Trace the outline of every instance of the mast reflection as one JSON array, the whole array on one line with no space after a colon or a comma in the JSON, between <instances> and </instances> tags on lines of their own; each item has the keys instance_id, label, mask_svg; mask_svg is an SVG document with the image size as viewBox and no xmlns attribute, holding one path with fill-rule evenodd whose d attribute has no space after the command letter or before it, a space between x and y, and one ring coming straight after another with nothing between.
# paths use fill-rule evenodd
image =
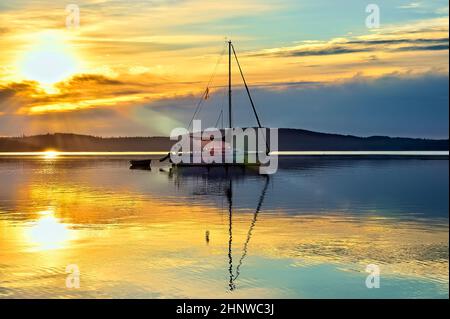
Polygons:
<instances>
[{"instance_id":1,"label":"mast reflection","mask_svg":"<svg viewBox=\"0 0 450 319\"><path fill-rule=\"evenodd\" d=\"M222 168L218 167L210 168L200 167L179 167L168 170L168 177L173 180L175 184L179 189L186 185L193 186L193 195L202 196L216 196L225 197L227 201L228 217L228 266L227 270L229 275L228 288L231 292L236 289L236 281L239 277L241 273L241 268L245 259L248 254L248 247L266 195L270 180L269 175L260 175L257 170L251 168L239 167L226 167ZM264 179L264 185L258 199L242 250L242 253L238 260L236 268L233 264L233 203L234 195L233 183L239 182L248 178L259 179ZM210 239L210 233L208 229L205 234L206 243L208 244Z\"/></svg>"}]
</instances>

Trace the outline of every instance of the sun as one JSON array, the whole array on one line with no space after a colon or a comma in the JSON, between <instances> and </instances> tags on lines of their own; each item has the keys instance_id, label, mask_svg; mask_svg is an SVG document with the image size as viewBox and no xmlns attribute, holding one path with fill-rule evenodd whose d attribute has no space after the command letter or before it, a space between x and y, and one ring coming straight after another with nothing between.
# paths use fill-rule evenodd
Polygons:
<instances>
[{"instance_id":1,"label":"sun","mask_svg":"<svg viewBox=\"0 0 450 319\"><path fill-rule=\"evenodd\" d=\"M32 43L29 48L25 51L19 62L19 67L21 74L25 79L37 81L44 87L52 85L67 78L76 73L79 67L79 63L68 42L65 38L63 33L54 31L50 31L40 33L33 37Z\"/></svg>"},{"instance_id":2,"label":"sun","mask_svg":"<svg viewBox=\"0 0 450 319\"><path fill-rule=\"evenodd\" d=\"M43 157L46 159L54 159L58 157L59 153L59 152L51 150L46 150L48 151L43 152Z\"/></svg>"}]
</instances>

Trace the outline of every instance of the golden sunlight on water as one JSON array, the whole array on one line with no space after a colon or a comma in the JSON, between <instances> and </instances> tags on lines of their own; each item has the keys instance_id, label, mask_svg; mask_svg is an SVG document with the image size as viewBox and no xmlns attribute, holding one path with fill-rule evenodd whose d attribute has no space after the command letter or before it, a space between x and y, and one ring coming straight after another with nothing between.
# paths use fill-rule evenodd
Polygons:
<instances>
[{"instance_id":1,"label":"golden sunlight on water","mask_svg":"<svg viewBox=\"0 0 450 319\"><path fill-rule=\"evenodd\" d=\"M206 207L175 206L154 202L147 202L153 208L143 211L147 218L133 218L127 222L116 215L116 224L102 223L93 204L87 206L85 201L80 207L83 217L69 216L73 222L87 223L70 230L51 216L43 216L35 224L19 226L1 222L1 228L18 233L15 241L5 246L9 260L20 262L14 266L26 272L31 279L44 272L61 277L61 281L53 284L46 282L43 292L49 296L63 289L62 273L68 264L76 263L82 271L82 284L88 290L66 291L64 295L83 292L85 296L114 296L136 293L140 296L177 297L185 296L196 297L206 297L212 289L217 296L226 297L249 296L256 292L260 296L289 296L289 290L278 287L271 288L259 283L270 279L270 275L279 268L296 269L300 272L314 266L331 265L345 272L361 275L366 265L375 262L382 267L384 276L417 279L428 278L437 283L448 284L448 264L443 258L434 260L424 256L417 260L418 256L424 255L423 250L431 252L446 242L447 229L431 233L424 232L420 224L401 223L394 225L388 221L367 219L355 223L339 216L319 218L306 216L290 219L280 216L262 216L252 237L248 254L254 258L243 259L242 277L234 283L239 288L231 293L227 289L228 248L229 234L221 213ZM234 275L242 258L251 220L251 216L238 216L233 222ZM266 273L251 275L253 270L263 267L260 263L268 262ZM120 292L116 290L123 280L131 291ZM37 262L27 265L21 264L30 257ZM77 233L77 239L70 240L69 230ZM209 244L205 239L204 234L207 229L210 233ZM5 276L20 285L11 273ZM171 214L174 208L179 212L176 217Z\"/></svg>"},{"instance_id":2,"label":"golden sunlight on water","mask_svg":"<svg viewBox=\"0 0 450 319\"><path fill-rule=\"evenodd\" d=\"M37 221L31 223L31 225L26 230L24 235L27 241L28 241L34 246L36 250L45 250L63 248L67 245L67 243L70 238L70 231L65 224L61 222L58 218L54 216L54 211L50 209L51 210L42 211L37 213L39 217Z\"/></svg>"},{"instance_id":3,"label":"golden sunlight on water","mask_svg":"<svg viewBox=\"0 0 450 319\"><path fill-rule=\"evenodd\" d=\"M331 202L326 186L332 182L322 180L320 190L311 182L334 174L343 186L342 175L348 168L327 171L327 175L297 175L294 184L291 179L294 175L277 175L269 186L259 176L235 180L232 186L233 208L230 216L227 195L229 182L201 177L172 176L164 171L129 171L124 160L108 161L72 160L42 161L27 161L18 166L13 163L0 165L0 176L9 179L11 187L0 186L0 270L2 274L0 297L226 297L362 297L366 296L393 297L448 296L448 218L429 219L412 215L407 218L385 212L387 207L364 206L357 199L343 196L345 209L334 203L329 206L302 206L300 181L305 184L304 192L315 188L315 194L326 193ZM372 263L381 266L383 289L376 291L365 288L365 266ZM78 290L65 288L66 266L75 263L81 272L81 286ZM283 199L290 205L283 205L276 190L287 184L298 192L297 198ZM393 212L403 207L398 203L388 205ZM416 212L419 208L410 205L405 211ZM257 193L247 197L244 193L251 189ZM355 214L350 211L351 205L357 205ZM371 188L379 184L374 177ZM260 212L256 208L263 197ZM14 178L8 173L15 169ZM305 198L314 199L310 192ZM383 196L379 188L377 196Z\"/></svg>"}]
</instances>

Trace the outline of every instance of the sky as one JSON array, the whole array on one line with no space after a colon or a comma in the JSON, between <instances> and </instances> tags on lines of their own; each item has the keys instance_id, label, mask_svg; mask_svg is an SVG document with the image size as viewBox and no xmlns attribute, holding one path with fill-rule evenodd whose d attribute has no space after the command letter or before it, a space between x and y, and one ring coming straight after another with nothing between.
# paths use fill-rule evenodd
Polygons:
<instances>
[{"instance_id":1,"label":"sky","mask_svg":"<svg viewBox=\"0 0 450 319\"><path fill-rule=\"evenodd\" d=\"M0 136L13 136L65 132L106 136L143 136L168 135L175 127L187 127L208 85L210 98L202 103L198 117L205 126L214 126L221 121L221 111L227 123L226 95L227 73L226 41L232 39L263 125L269 127L285 127L364 136L381 135L433 138L448 138L449 126L449 10L447 1L370 0L325 1L321 0L250 0L246 1L174 0L142 0L30 1L0 1ZM237 66L233 63L233 126L252 126L256 123L239 77ZM368 25L365 20L374 13L365 11L368 4L376 4L379 9L379 25Z\"/></svg>"}]
</instances>

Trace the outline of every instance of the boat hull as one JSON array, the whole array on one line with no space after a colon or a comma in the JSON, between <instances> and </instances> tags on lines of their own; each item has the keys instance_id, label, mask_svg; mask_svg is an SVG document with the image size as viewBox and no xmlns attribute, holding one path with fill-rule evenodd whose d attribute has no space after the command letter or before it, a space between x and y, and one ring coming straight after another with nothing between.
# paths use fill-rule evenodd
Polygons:
<instances>
[{"instance_id":1,"label":"boat hull","mask_svg":"<svg viewBox=\"0 0 450 319\"><path fill-rule=\"evenodd\" d=\"M151 161L153 160L131 160L130 163L131 167L129 168L134 169L151 169Z\"/></svg>"}]
</instances>

